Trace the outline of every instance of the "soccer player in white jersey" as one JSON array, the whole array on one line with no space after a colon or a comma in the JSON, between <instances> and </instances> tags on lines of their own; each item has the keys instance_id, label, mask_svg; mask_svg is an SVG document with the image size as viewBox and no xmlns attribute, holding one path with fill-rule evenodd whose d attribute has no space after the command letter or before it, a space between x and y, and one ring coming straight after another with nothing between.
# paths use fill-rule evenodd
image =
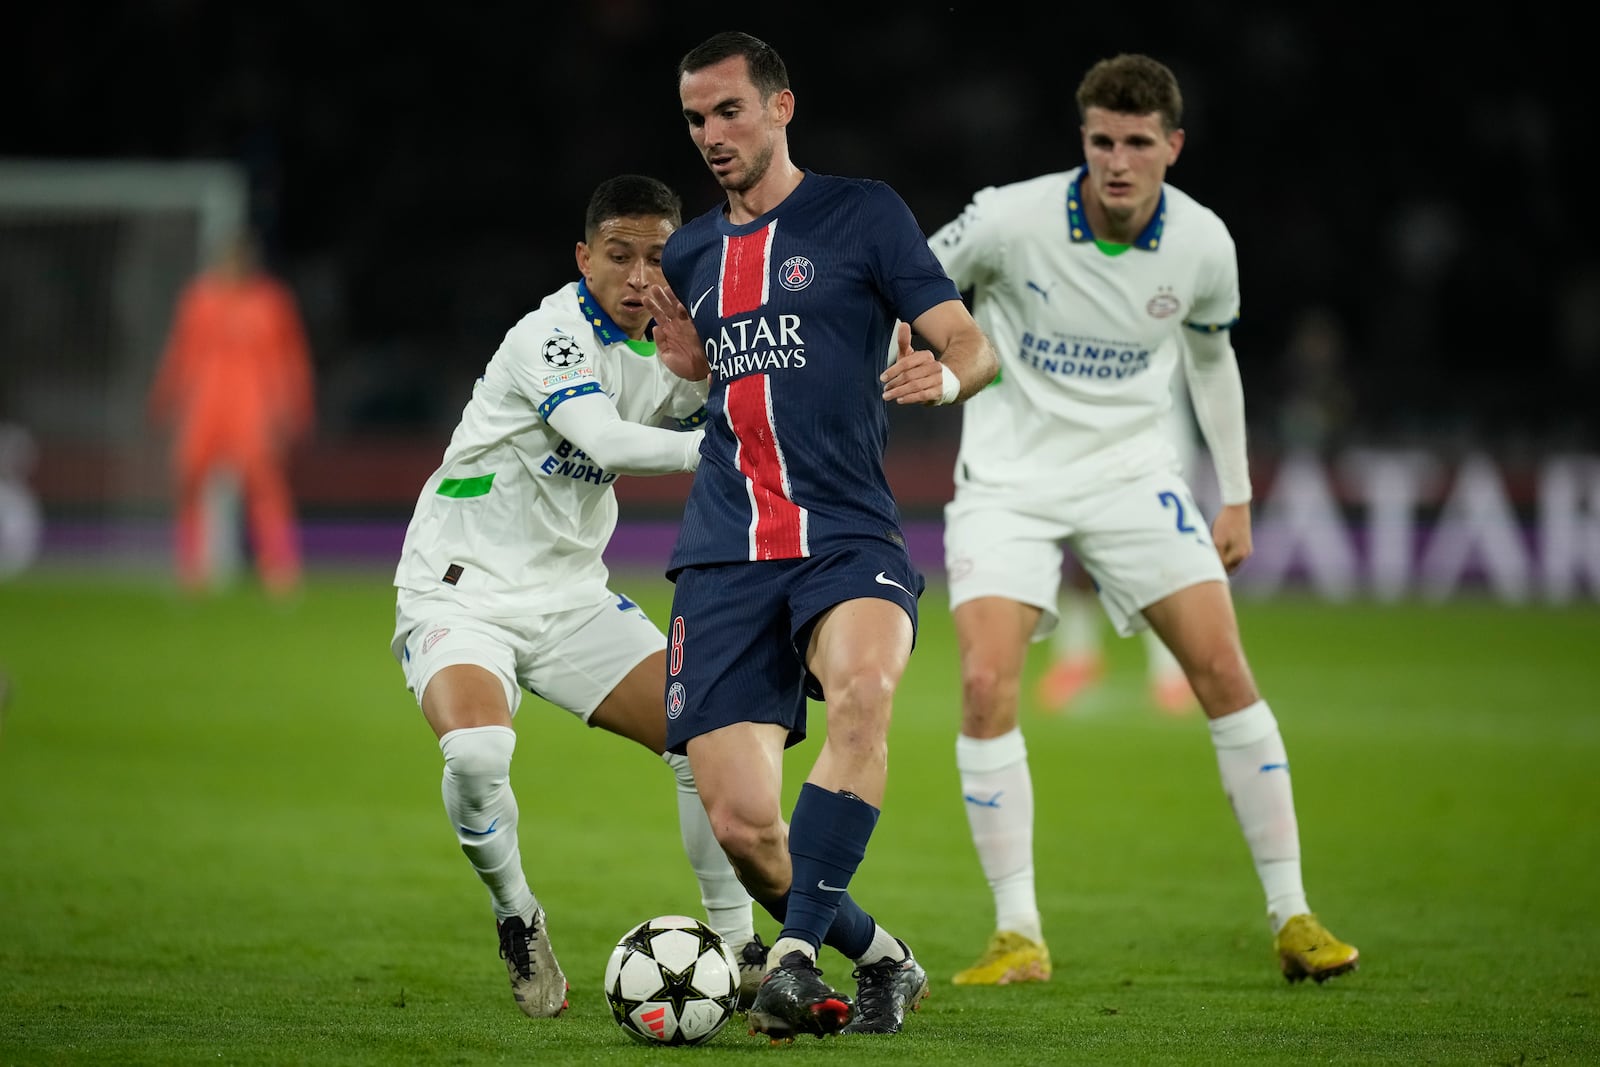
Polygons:
<instances>
[{"instance_id":1,"label":"soccer player in white jersey","mask_svg":"<svg viewBox=\"0 0 1600 1067\"><path fill-rule=\"evenodd\" d=\"M612 483L619 474L656 475L695 470L703 431L686 427L702 418L707 385L677 379L656 358L644 293L662 280L660 260L667 238L681 222L681 201L667 186L649 177L622 174L599 185L591 198L575 259L582 279L554 292L509 331L477 383L438 469L427 479L408 528L394 580L398 593L392 650L444 755L443 801L463 851L489 892L515 1001L529 1017L555 1017L567 1006L567 984L549 942L545 913L524 875L517 836L518 807L509 779L516 734L512 724L524 688L592 725L637 742L661 757L665 751L665 637L635 603L611 590L602 554L618 519ZM681 834L711 924L745 960L750 996L764 969L766 948L752 930L752 904L711 830L685 756L667 755L676 777Z\"/></svg>"},{"instance_id":2,"label":"soccer player in white jersey","mask_svg":"<svg viewBox=\"0 0 1600 1067\"><path fill-rule=\"evenodd\" d=\"M1036 686L1035 701L1046 711L1057 712L1067 710L1079 696L1094 688L1102 680L1105 668L1101 629L1106 617L1096 601L1090 577L1076 561L1068 561L1067 579L1058 598L1058 622L1050 638L1052 660ZM1152 627L1141 633L1146 663L1147 686L1151 703L1160 710L1173 715L1189 713L1198 706L1183 668ZM1192 414L1185 373L1172 374L1173 403L1165 422L1185 481L1193 486L1200 443L1199 431Z\"/></svg>"},{"instance_id":3,"label":"soccer player in white jersey","mask_svg":"<svg viewBox=\"0 0 1600 1067\"><path fill-rule=\"evenodd\" d=\"M953 500L946 509L946 565L962 664L962 719L956 759L973 838L996 904L996 929L982 958L953 978L958 985L1047 980L1051 967L1034 888L1032 783L1016 708L1026 645L1051 630L1065 543L1088 572L1117 631L1126 636L1151 625L1180 661L1207 717L1222 779L1263 886L1276 951L1287 979L1325 979L1355 969L1358 953L1323 929L1307 904L1287 757L1274 714L1258 692L1241 645L1227 577L1252 551L1242 385L1229 334L1239 310L1237 263L1231 236L1218 216L1163 180L1184 145L1179 87L1170 69L1147 56L1123 55L1094 64L1077 88L1084 166L977 193L965 212L929 240L1001 355L1002 377L966 404ZM1222 504L1208 532L1164 428L1180 362L1218 475Z\"/></svg>"}]
</instances>

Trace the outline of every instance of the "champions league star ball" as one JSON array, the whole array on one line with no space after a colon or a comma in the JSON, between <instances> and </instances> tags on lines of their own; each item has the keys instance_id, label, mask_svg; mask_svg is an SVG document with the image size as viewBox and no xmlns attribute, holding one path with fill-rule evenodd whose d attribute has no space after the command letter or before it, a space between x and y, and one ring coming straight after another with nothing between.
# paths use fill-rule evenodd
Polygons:
<instances>
[{"instance_id":1,"label":"champions league star ball","mask_svg":"<svg viewBox=\"0 0 1600 1067\"><path fill-rule=\"evenodd\" d=\"M547 339L542 348L542 357L548 366L559 369L570 367L582 361L583 353L576 340L566 336L557 335Z\"/></svg>"},{"instance_id":2,"label":"champions league star ball","mask_svg":"<svg viewBox=\"0 0 1600 1067\"><path fill-rule=\"evenodd\" d=\"M613 949L604 972L604 989L616 1023L630 1036L644 1044L697 1045L712 1039L733 1015L740 983L739 967L732 950L720 936L701 921L682 915L666 915L647 920L628 931Z\"/></svg>"}]
</instances>

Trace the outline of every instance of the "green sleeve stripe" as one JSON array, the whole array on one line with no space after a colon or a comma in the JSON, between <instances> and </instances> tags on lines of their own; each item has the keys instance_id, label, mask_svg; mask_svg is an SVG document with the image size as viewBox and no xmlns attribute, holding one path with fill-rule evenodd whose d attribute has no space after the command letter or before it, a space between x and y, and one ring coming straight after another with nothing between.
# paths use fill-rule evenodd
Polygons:
<instances>
[{"instance_id":1,"label":"green sleeve stripe","mask_svg":"<svg viewBox=\"0 0 1600 1067\"><path fill-rule=\"evenodd\" d=\"M442 480L437 490L437 495L455 498L466 498L482 496L489 492L495 475L491 473L486 475L471 478Z\"/></svg>"}]
</instances>

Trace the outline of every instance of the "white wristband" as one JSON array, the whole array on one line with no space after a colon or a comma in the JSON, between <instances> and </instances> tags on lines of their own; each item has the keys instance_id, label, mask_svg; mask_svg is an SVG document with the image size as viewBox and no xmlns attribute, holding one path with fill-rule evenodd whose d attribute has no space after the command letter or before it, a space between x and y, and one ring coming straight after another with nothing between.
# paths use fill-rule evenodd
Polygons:
<instances>
[{"instance_id":1,"label":"white wristband","mask_svg":"<svg viewBox=\"0 0 1600 1067\"><path fill-rule=\"evenodd\" d=\"M949 405L956 401L960 391L960 380L948 366L940 363L943 386L942 392L937 405Z\"/></svg>"}]
</instances>

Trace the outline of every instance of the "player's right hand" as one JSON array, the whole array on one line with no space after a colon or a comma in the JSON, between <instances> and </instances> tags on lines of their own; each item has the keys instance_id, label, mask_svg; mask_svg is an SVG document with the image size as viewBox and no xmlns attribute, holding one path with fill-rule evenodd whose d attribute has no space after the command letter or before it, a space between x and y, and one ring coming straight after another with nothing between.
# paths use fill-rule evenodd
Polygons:
<instances>
[{"instance_id":1,"label":"player's right hand","mask_svg":"<svg viewBox=\"0 0 1600 1067\"><path fill-rule=\"evenodd\" d=\"M645 294L645 301L655 319L654 337L658 359L674 374L688 381L700 382L709 376L710 370L699 336L687 309L671 290L664 285L657 284L650 287Z\"/></svg>"},{"instance_id":2,"label":"player's right hand","mask_svg":"<svg viewBox=\"0 0 1600 1067\"><path fill-rule=\"evenodd\" d=\"M929 406L941 403L945 385L943 367L930 349L913 349L911 325L901 320L897 327L897 335L890 365L880 375L880 381L884 384L883 399L903 405L918 404Z\"/></svg>"},{"instance_id":3,"label":"player's right hand","mask_svg":"<svg viewBox=\"0 0 1600 1067\"><path fill-rule=\"evenodd\" d=\"M1213 542L1226 571L1231 575L1253 554L1250 503L1223 506L1212 526Z\"/></svg>"}]
</instances>

